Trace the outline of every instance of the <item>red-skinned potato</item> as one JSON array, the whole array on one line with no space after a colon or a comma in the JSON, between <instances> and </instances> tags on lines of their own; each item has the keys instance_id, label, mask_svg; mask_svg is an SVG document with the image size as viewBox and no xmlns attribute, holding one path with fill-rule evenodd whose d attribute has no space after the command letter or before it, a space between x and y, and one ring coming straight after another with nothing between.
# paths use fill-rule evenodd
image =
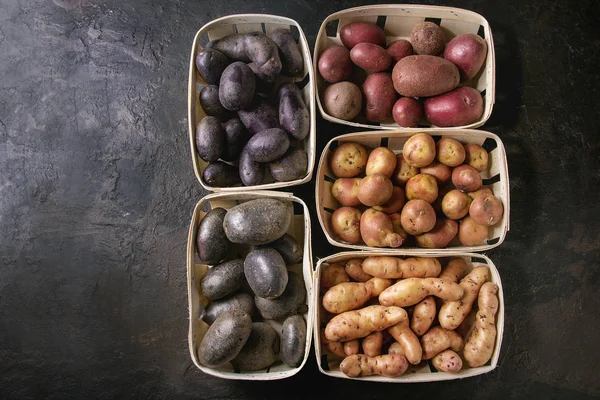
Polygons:
<instances>
[{"instance_id":1,"label":"red-skinned potato","mask_svg":"<svg viewBox=\"0 0 600 400\"><path fill-rule=\"evenodd\" d=\"M366 166L365 174L370 175L378 173L383 175L387 177L387 178L391 178L394 171L397 163L395 154L389 148L385 147L378 147L372 151L369 155Z\"/></svg>"},{"instance_id":2,"label":"red-skinned potato","mask_svg":"<svg viewBox=\"0 0 600 400\"><path fill-rule=\"evenodd\" d=\"M343 206L355 207L362 204L358 198L358 186L362 178L338 178L334 183L332 187L332 194L337 201Z\"/></svg>"},{"instance_id":3,"label":"red-skinned potato","mask_svg":"<svg viewBox=\"0 0 600 400\"><path fill-rule=\"evenodd\" d=\"M393 87L392 79L390 73L384 72L378 72L372 74L367 77L362 87L362 91L364 96L364 110L365 116L368 121L383 122L392 118L392 109L397 97L397 95Z\"/></svg>"},{"instance_id":4,"label":"red-skinned potato","mask_svg":"<svg viewBox=\"0 0 600 400\"><path fill-rule=\"evenodd\" d=\"M351 49L359 43L372 43L381 46L385 46L386 40L384 31L375 24L367 22L357 21L358 22L353 22L343 26L340 30L340 39L345 46Z\"/></svg>"},{"instance_id":5,"label":"red-skinned potato","mask_svg":"<svg viewBox=\"0 0 600 400\"><path fill-rule=\"evenodd\" d=\"M493 191L488 187L481 187L481 188L475 191L469 192L467 193L468 195L472 200L481 195L493 195Z\"/></svg>"},{"instance_id":6,"label":"red-skinned potato","mask_svg":"<svg viewBox=\"0 0 600 400\"><path fill-rule=\"evenodd\" d=\"M398 154L396 157L397 160L396 165L392 178L394 183L401 186L405 185L408 180L419 173L419 169L410 165L404 158L402 154Z\"/></svg>"},{"instance_id":7,"label":"red-skinned potato","mask_svg":"<svg viewBox=\"0 0 600 400\"><path fill-rule=\"evenodd\" d=\"M387 177L381 174L373 174L367 176L360 181L357 190L357 196L361 203L367 206L376 206L384 204L391 198L393 191L393 184Z\"/></svg>"},{"instance_id":8,"label":"red-skinned potato","mask_svg":"<svg viewBox=\"0 0 600 400\"><path fill-rule=\"evenodd\" d=\"M468 165L464 164L460 166L453 169L452 174L452 182L457 189L463 191L467 192L471 192L479 189L482 185L482 179L480 173L474 168Z\"/></svg>"},{"instance_id":9,"label":"red-skinned potato","mask_svg":"<svg viewBox=\"0 0 600 400\"><path fill-rule=\"evenodd\" d=\"M330 83L336 83L347 79L352 72L352 62L350 58L350 53L348 49L342 46L330 46L323 51L319 57L318 68L320 74L324 80Z\"/></svg>"},{"instance_id":10,"label":"red-skinned potato","mask_svg":"<svg viewBox=\"0 0 600 400\"><path fill-rule=\"evenodd\" d=\"M395 214L390 214L389 217L392 223L392 227L393 231L401 236L404 240L404 244L407 244L407 240L413 236L409 236L407 232L406 232L402 226L401 221L401 214L399 213L393 213Z\"/></svg>"},{"instance_id":11,"label":"red-skinned potato","mask_svg":"<svg viewBox=\"0 0 600 400\"><path fill-rule=\"evenodd\" d=\"M399 186L394 186L391 198L386 202L382 205L373 207L375 209L383 212L389 215L390 214L398 213L401 210L405 203L405 195L403 190Z\"/></svg>"},{"instance_id":12,"label":"red-skinned potato","mask_svg":"<svg viewBox=\"0 0 600 400\"><path fill-rule=\"evenodd\" d=\"M431 204L435 201L438 196L438 188L436 179L430 175L421 173L407 180L405 189L407 200L421 199L426 201Z\"/></svg>"},{"instance_id":13,"label":"red-skinned potato","mask_svg":"<svg viewBox=\"0 0 600 400\"><path fill-rule=\"evenodd\" d=\"M350 207L341 207L333 212L331 222L331 227L340 239L351 244L359 243L361 239L360 226L361 216L361 212L357 209Z\"/></svg>"},{"instance_id":14,"label":"red-skinned potato","mask_svg":"<svg viewBox=\"0 0 600 400\"><path fill-rule=\"evenodd\" d=\"M442 137L436 144L436 157L438 161L450 167L456 167L460 165L464 162L466 154L464 146L458 141L454 139L447 137Z\"/></svg>"},{"instance_id":15,"label":"red-skinned potato","mask_svg":"<svg viewBox=\"0 0 600 400\"><path fill-rule=\"evenodd\" d=\"M465 159L465 163L476 169L481 172L488 168L489 156L487 151L483 147L476 144L469 143L464 146L466 155Z\"/></svg>"},{"instance_id":16,"label":"red-skinned potato","mask_svg":"<svg viewBox=\"0 0 600 400\"><path fill-rule=\"evenodd\" d=\"M445 194L442 200L441 207L444 214L449 218L453 220L457 220L462 218L469 213L469 207L471 203L471 198L467 194L462 192L459 190L454 189Z\"/></svg>"},{"instance_id":17,"label":"red-skinned potato","mask_svg":"<svg viewBox=\"0 0 600 400\"><path fill-rule=\"evenodd\" d=\"M469 214L478 225L490 226L496 225L502 218L503 214L503 205L500 199L492 195L482 195L475 198L471 204L469 210Z\"/></svg>"},{"instance_id":18,"label":"red-skinned potato","mask_svg":"<svg viewBox=\"0 0 600 400\"><path fill-rule=\"evenodd\" d=\"M391 220L385 213L372 209L368 209L362 214L360 224L360 233L364 242L367 246L378 247L391 247L395 248L401 246L403 242L402 236L394 232Z\"/></svg>"},{"instance_id":19,"label":"red-skinned potato","mask_svg":"<svg viewBox=\"0 0 600 400\"><path fill-rule=\"evenodd\" d=\"M387 70L392 65L392 57L384 48L378 45L370 43L360 43L354 46L350 52L350 58L354 64L368 72L379 72Z\"/></svg>"},{"instance_id":20,"label":"red-skinned potato","mask_svg":"<svg viewBox=\"0 0 600 400\"><path fill-rule=\"evenodd\" d=\"M401 95L407 97L428 97L440 95L456 88L459 83L460 75L456 66L449 61L440 57L425 55L411 55L403 58L396 63L392 72L392 77L395 90Z\"/></svg>"},{"instance_id":21,"label":"red-skinned potato","mask_svg":"<svg viewBox=\"0 0 600 400\"><path fill-rule=\"evenodd\" d=\"M436 153L436 146L432 137L426 133L417 133L409 138L405 143L403 147L403 156L410 166L418 168L424 167L430 164L435 159Z\"/></svg>"},{"instance_id":22,"label":"red-skinned potato","mask_svg":"<svg viewBox=\"0 0 600 400\"><path fill-rule=\"evenodd\" d=\"M483 114L484 104L483 99L479 91L470 87L462 86L443 94L426 99L424 103L424 109L427 120L432 124L439 127L454 127L466 125L473 123L479 120Z\"/></svg>"},{"instance_id":23,"label":"red-skinned potato","mask_svg":"<svg viewBox=\"0 0 600 400\"><path fill-rule=\"evenodd\" d=\"M430 231L435 226L436 218L435 211L429 203L420 199L408 201L403 208L401 214L401 222L402 226L407 233L413 235L418 235Z\"/></svg>"},{"instance_id":24,"label":"red-skinned potato","mask_svg":"<svg viewBox=\"0 0 600 400\"><path fill-rule=\"evenodd\" d=\"M393 60L393 64L397 63L401 59L405 57L413 54L413 49L411 44L409 41L402 39L393 42L388 45L386 50L391 56Z\"/></svg>"},{"instance_id":25,"label":"red-skinned potato","mask_svg":"<svg viewBox=\"0 0 600 400\"><path fill-rule=\"evenodd\" d=\"M463 34L454 38L447 43L443 55L444 58L452 62L458 67L461 77L461 81L466 81L474 77L479 72L485 61L487 53L487 44L483 38L475 34Z\"/></svg>"},{"instance_id":26,"label":"red-skinned potato","mask_svg":"<svg viewBox=\"0 0 600 400\"><path fill-rule=\"evenodd\" d=\"M481 244L488 236L489 230L488 226L478 225L469 215L460 221L459 225L458 238L461 244L468 246L473 246Z\"/></svg>"},{"instance_id":27,"label":"red-skinned potato","mask_svg":"<svg viewBox=\"0 0 600 400\"><path fill-rule=\"evenodd\" d=\"M333 117L348 121L353 119L362 111L362 94L360 88L354 83L346 81L342 81L330 85L326 88L323 94L323 106L326 112Z\"/></svg>"},{"instance_id":28,"label":"red-skinned potato","mask_svg":"<svg viewBox=\"0 0 600 400\"><path fill-rule=\"evenodd\" d=\"M419 122L423 115L423 105L417 100L411 97L402 97L395 102L392 109L392 117L397 124L402 127L417 127Z\"/></svg>"},{"instance_id":29,"label":"red-skinned potato","mask_svg":"<svg viewBox=\"0 0 600 400\"><path fill-rule=\"evenodd\" d=\"M458 233L458 224L456 221L449 219L439 219L436 223L433 229L423 234L415 236L415 239L418 247L425 248L445 248Z\"/></svg>"},{"instance_id":30,"label":"red-skinned potato","mask_svg":"<svg viewBox=\"0 0 600 400\"><path fill-rule=\"evenodd\" d=\"M365 170L368 157L368 152L362 145L352 142L347 142L338 146L333 152L330 158L330 168L337 178L346 177L355 177Z\"/></svg>"},{"instance_id":31,"label":"red-skinned potato","mask_svg":"<svg viewBox=\"0 0 600 400\"><path fill-rule=\"evenodd\" d=\"M420 169L420 173L428 174L435 177L436 181L440 184L446 183L450 181L452 172L451 168L444 164L443 164L436 160L435 159L432 163Z\"/></svg>"}]
</instances>

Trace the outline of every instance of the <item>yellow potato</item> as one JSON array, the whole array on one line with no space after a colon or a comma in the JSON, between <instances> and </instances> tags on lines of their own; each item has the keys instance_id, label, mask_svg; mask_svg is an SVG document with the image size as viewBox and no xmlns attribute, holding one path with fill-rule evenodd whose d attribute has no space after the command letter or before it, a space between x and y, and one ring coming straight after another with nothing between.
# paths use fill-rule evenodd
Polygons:
<instances>
[{"instance_id":1,"label":"yellow potato","mask_svg":"<svg viewBox=\"0 0 600 400\"><path fill-rule=\"evenodd\" d=\"M462 360L458 354L452 350L448 349L433 357L432 362L433 366L439 371L451 373L455 373L461 370L463 365Z\"/></svg>"},{"instance_id":2,"label":"yellow potato","mask_svg":"<svg viewBox=\"0 0 600 400\"><path fill-rule=\"evenodd\" d=\"M407 307L418 303L430 294L445 300L458 300L462 296L464 291L458 284L451 281L437 278L409 278L400 281L383 291L379 296L379 301L381 305L390 306Z\"/></svg>"},{"instance_id":3,"label":"yellow potato","mask_svg":"<svg viewBox=\"0 0 600 400\"><path fill-rule=\"evenodd\" d=\"M330 289L332 287L340 283L345 282L349 282L350 278L346 272L343 266L336 264L330 264L322 271L321 276L321 284L320 286L323 293Z\"/></svg>"},{"instance_id":4,"label":"yellow potato","mask_svg":"<svg viewBox=\"0 0 600 400\"><path fill-rule=\"evenodd\" d=\"M442 271L438 277L442 279L450 280L456 283L465 276L467 267L467 262L462 258L455 258L450 260L446 266Z\"/></svg>"},{"instance_id":5,"label":"yellow potato","mask_svg":"<svg viewBox=\"0 0 600 400\"><path fill-rule=\"evenodd\" d=\"M471 310L474 302L477 298L480 288L487 280L489 272L489 268L485 266L480 266L472 270L466 277L462 279L459 285L464 289L464 294L458 301L446 301L440 308L438 318L441 326L446 329L450 330L454 330L460 325Z\"/></svg>"},{"instance_id":6,"label":"yellow potato","mask_svg":"<svg viewBox=\"0 0 600 400\"><path fill-rule=\"evenodd\" d=\"M326 310L332 313L338 314L342 312L356 309L362 306L372 297L370 291L364 282L344 282L334 286L327 291L323 297L322 303Z\"/></svg>"},{"instance_id":7,"label":"yellow potato","mask_svg":"<svg viewBox=\"0 0 600 400\"><path fill-rule=\"evenodd\" d=\"M419 278L434 277L438 276L441 270L441 265L436 258L425 257L421 257L402 259L397 257L385 256L371 256L364 260L362 264L362 268L366 273L380 278L395 279L417 277Z\"/></svg>"},{"instance_id":8,"label":"yellow potato","mask_svg":"<svg viewBox=\"0 0 600 400\"><path fill-rule=\"evenodd\" d=\"M362 349L364 354L368 356L373 357L381 355L381 351L383 343L383 336L382 332L379 331L371 333L362 340Z\"/></svg>"},{"instance_id":9,"label":"yellow potato","mask_svg":"<svg viewBox=\"0 0 600 400\"><path fill-rule=\"evenodd\" d=\"M394 283L391 279L387 279L383 278L374 277L365 283L365 284L368 289L372 298L380 295L383 291L389 287Z\"/></svg>"},{"instance_id":10,"label":"yellow potato","mask_svg":"<svg viewBox=\"0 0 600 400\"><path fill-rule=\"evenodd\" d=\"M325 350L334 355L341 357L346 357L346 355L344 351L344 348L343 343L334 341L329 341L326 337L323 329L320 333L321 339L321 341Z\"/></svg>"},{"instance_id":11,"label":"yellow potato","mask_svg":"<svg viewBox=\"0 0 600 400\"><path fill-rule=\"evenodd\" d=\"M413 312L411 323L410 327L415 334L420 337L428 331L432 324L435 318L436 314L436 304L433 296L428 296L415 305Z\"/></svg>"},{"instance_id":12,"label":"yellow potato","mask_svg":"<svg viewBox=\"0 0 600 400\"><path fill-rule=\"evenodd\" d=\"M423 359L427 360L434 357L443 351L449 348L457 352L461 350L463 345L463 339L456 332L444 329L440 327L432 327L426 334L421 337L420 341L423 352Z\"/></svg>"},{"instance_id":13,"label":"yellow potato","mask_svg":"<svg viewBox=\"0 0 600 400\"><path fill-rule=\"evenodd\" d=\"M478 305L479 309L477 313L475 326L465 345L463 356L470 367L478 367L486 364L490 359L493 353L497 331L495 321L499 306L498 294L498 286L493 283L489 282L484 284L481 288L478 299Z\"/></svg>"},{"instance_id":14,"label":"yellow potato","mask_svg":"<svg viewBox=\"0 0 600 400\"><path fill-rule=\"evenodd\" d=\"M352 259L347 262L345 266L345 270L348 275L353 279L361 282L365 282L372 278L372 276L364 272L362 268L363 259Z\"/></svg>"},{"instance_id":15,"label":"yellow potato","mask_svg":"<svg viewBox=\"0 0 600 400\"><path fill-rule=\"evenodd\" d=\"M348 341L343 344L343 347L345 355L348 356L356 354L358 354L360 350L360 344L358 339L353 339L355 340Z\"/></svg>"},{"instance_id":16,"label":"yellow potato","mask_svg":"<svg viewBox=\"0 0 600 400\"><path fill-rule=\"evenodd\" d=\"M411 364L417 364L421 362L422 356L422 349L418 338L410 328L407 320L404 320L395 325L391 326L387 330L401 346L403 349L406 357Z\"/></svg>"},{"instance_id":17,"label":"yellow potato","mask_svg":"<svg viewBox=\"0 0 600 400\"><path fill-rule=\"evenodd\" d=\"M350 377L354 377L374 375L379 375L389 377L396 377L401 375L408 369L408 362L405 356L396 354L391 354L372 357L361 354L350 356L345 358L340 365L340 370L346 375Z\"/></svg>"},{"instance_id":18,"label":"yellow potato","mask_svg":"<svg viewBox=\"0 0 600 400\"><path fill-rule=\"evenodd\" d=\"M388 354L392 354L405 355L404 353L404 349L403 348L399 342L395 342L391 344L388 350Z\"/></svg>"},{"instance_id":19,"label":"yellow potato","mask_svg":"<svg viewBox=\"0 0 600 400\"><path fill-rule=\"evenodd\" d=\"M405 310L399 307L387 307L379 305L374 305L358 310L348 311L334 317L327 325L325 329L325 335L328 340L333 341L347 341L358 338L364 337L375 331L380 331L407 319L407 314Z\"/></svg>"}]
</instances>

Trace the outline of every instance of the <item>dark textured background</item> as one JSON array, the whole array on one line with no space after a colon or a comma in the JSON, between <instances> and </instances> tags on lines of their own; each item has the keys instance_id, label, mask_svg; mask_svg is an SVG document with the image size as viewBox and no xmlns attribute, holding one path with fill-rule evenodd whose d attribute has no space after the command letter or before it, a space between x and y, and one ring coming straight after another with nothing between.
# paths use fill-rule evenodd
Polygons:
<instances>
[{"instance_id":1,"label":"dark textured background","mask_svg":"<svg viewBox=\"0 0 600 400\"><path fill-rule=\"evenodd\" d=\"M484 15L491 24L497 55L497 101L486 129L499 134L507 147L511 192L511 230L501 247L487 253L500 269L506 300L506 327L498 369L487 375L456 382L403 385L380 385L329 378L319 373L313 353L303 371L290 379L267 383L226 381L202 374L192 363L188 352L185 256L187 230L194 205L205 194L194 176L188 147L186 97L188 59L194 32L211 19L231 13L270 13L292 17L300 23L312 47L321 21L332 12L361 4L355 1L188 1L0 0L0 398L256 398L303 397L310 393L331 397L383 398L389 396L515 398L582 398L600 395L598 362L600 229L599 90L600 9L598 1L521 0L434 2L469 9ZM313 213L314 256L325 256L336 251L324 245L324 237ZM330 137L350 130L318 121L319 151ZM314 182L294 189L314 211Z\"/></svg>"}]
</instances>

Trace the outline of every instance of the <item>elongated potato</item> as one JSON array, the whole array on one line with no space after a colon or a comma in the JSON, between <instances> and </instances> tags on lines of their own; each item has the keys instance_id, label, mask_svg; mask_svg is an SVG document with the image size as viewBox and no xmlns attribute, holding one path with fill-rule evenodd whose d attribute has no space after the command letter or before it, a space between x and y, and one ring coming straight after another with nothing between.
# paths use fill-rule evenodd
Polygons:
<instances>
[{"instance_id":1,"label":"elongated potato","mask_svg":"<svg viewBox=\"0 0 600 400\"><path fill-rule=\"evenodd\" d=\"M462 258L455 258L450 260L446 266L442 271L438 277L442 279L450 280L457 283L461 279L466 275L467 262Z\"/></svg>"},{"instance_id":2,"label":"elongated potato","mask_svg":"<svg viewBox=\"0 0 600 400\"><path fill-rule=\"evenodd\" d=\"M454 331L444 329L440 327L432 327L426 334L422 336L420 340L423 352L423 359L427 360L434 357L443 351L450 348L458 353L463 348L463 338Z\"/></svg>"},{"instance_id":3,"label":"elongated potato","mask_svg":"<svg viewBox=\"0 0 600 400\"><path fill-rule=\"evenodd\" d=\"M403 349L406 357L411 364L417 364L421 362L422 356L422 349L419 340L413 331L410 329L408 320L404 320L390 327L387 330L401 346Z\"/></svg>"},{"instance_id":4,"label":"elongated potato","mask_svg":"<svg viewBox=\"0 0 600 400\"><path fill-rule=\"evenodd\" d=\"M489 267L485 266L480 266L472 270L466 277L462 279L459 285L464 289L464 295L457 301L446 301L440 308L438 318L441 326L446 329L453 330L458 327L469 313L479 293L481 287L487 280L489 272Z\"/></svg>"},{"instance_id":5,"label":"elongated potato","mask_svg":"<svg viewBox=\"0 0 600 400\"><path fill-rule=\"evenodd\" d=\"M345 355L348 356L354 355L359 353L360 351L360 343L358 339L355 339L350 341L344 342L343 347Z\"/></svg>"},{"instance_id":6,"label":"elongated potato","mask_svg":"<svg viewBox=\"0 0 600 400\"><path fill-rule=\"evenodd\" d=\"M463 365L462 359L460 357L456 352L450 349L448 349L433 357L432 362L433 366L439 371L451 373L455 373L461 370Z\"/></svg>"},{"instance_id":7,"label":"elongated potato","mask_svg":"<svg viewBox=\"0 0 600 400\"><path fill-rule=\"evenodd\" d=\"M323 329L320 333L321 337L321 343L323 344L323 348L327 351L333 355L341 357L346 357L344 350L344 344L340 342L327 340Z\"/></svg>"},{"instance_id":8,"label":"elongated potato","mask_svg":"<svg viewBox=\"0 0 600 400\"><path fill-rule=\"evenodd\" d=\"M451 62L440 57L428 55L412 55L403 58L394 65L392 77L395 90L404 97L429 97L439 95L453 89L459 84L460 76L458 68Z\"/></svg>"},{"instance_id":9,"label":"elongated potato","mask_svg":"<svg viewBox=\"0 0 600 400\"><path fill-rule=\"evenodd\" d=\"M373 277L362 270L362 266L363 260L361 259L352 259L347 262L345 266L345 270L348 275L353 279L362 282L366 282Z\"/></svg>"},{"instance_id":10,"label":"elongated potato","mask_svg":"<svg viewBox=\"0 0 600 400\"><path fill-rule=\"evenodd\" d=\"M343 266L339 264L330 264L322 271L321 276L321 283L320 287L322 292L326 292L328 290L332 287L340 283L345 282L349 282L350 278L346 272Z\"/></svg>"},{"instance_id":11,"label":"elongated potato","mask_svg":"<svg viewBox=\"0 0 600 400\"><path fill-rule=\"evenodd\" d=\"M346 341L367 336L373 332L383 330L403 320L407 319L407 314L405 310L399 307L386 307L379 305L373 305L359 310L349 311L345 312L334 317L327 325L325 331L326 338L331 341Z\"/></svg>"},{"instance_id":12,"label":"elongated potato","mask_svg":"<svg viewBox=\"0 0 600 400\"><path fill-rule=\"evenodd\" d=\"M400 343L395 341L389 346L388 350L388 354L393 354L404 355L404 350Z\"/></svg>"},{"instance_id":13,"label":"elongated potato","mask_svg":"<svg viewBox=\"0 0 600 400\"><path fill-rule=\"evenodd\" d=\"M383 344L383 333L379 331L371 333L362 340L362 349L364 354L368 356L373 357L381 355L381 352Z\"/></svg>"},{"instance_id":14,"label":"elongated potato","mask_svg":"<svg viewBox=\"0 0 600 400\"><path fill-rule=\"evenodd\" d=\"M431 258L419 257L403 259L389 256L371 256L363 261L362 268L366 273L380 278L395 279L416 277L421 278L434 277L438 276L441 270L441 265L436 258Z\"/></svg>"},{"instance_id":15,"label":"elongated potato","mask_svg":"<svg viewBox=\"0 0 600 400\"><path fill-rule=\"evenodd\" d=\"M382 292L379 297L380 304L384 306L391 306L406 307L416 304L430 294L445 300L458 300L463 294L463 288L456 283L450 281L437 278L407 278L399 281L395 284Z\"/></svg>"},{"instance_id":16,"label":"elongated potato","mask_svg":"<svg viewBox=\"0 0 600 400\"><path fill-rule=\"evenodd\" d=\"M428 296L416 304L414 308L410 326L412 330L416 335L420 337L428 331L432 324L435 318L436 314L436 304L433 296Z\"/></svg>"},{"instance_id":17,"label":"elongated potato","mask_svg":"<svg viewBox=\"0 0 600 400\"><path fill-rule=\"evenodd\" d=\"M497 331L495 323L499 305L498 294L498 287L495 283L488 282L483 285L480 291L478 299L478 310L474 329L466 342L463 354L465 359L470 367L478 367L484 365L489 361L493 353Z\"/></svg>"},{"instance_id":18,"label":"elongated potato","mask_svg":"<svg viewBox=\"0 0 600 400\"><path fill-rule=\"evenodd\" d=\"M383 355L374 357L370 357L363 354L357 354L344 359L340 365L340 370L346 375L350 377L354 377L375 375L379 375L389 377L396 377L401 375L408 369L408 362L405 356L394 354Z\"/></svg>"},{"instance_id":19,"label":"elongated potato","mask_svg":"<svg viewBox=\"0 0 600 400\"><path fill-rule=\"evenodd\" d=\"M347 311L356 309L362 306L372 297L369 289L364 282L344 282L334 286L327 291L323 297L323 306L328 311L337 314Z\"/></svg>"}]
</instances>

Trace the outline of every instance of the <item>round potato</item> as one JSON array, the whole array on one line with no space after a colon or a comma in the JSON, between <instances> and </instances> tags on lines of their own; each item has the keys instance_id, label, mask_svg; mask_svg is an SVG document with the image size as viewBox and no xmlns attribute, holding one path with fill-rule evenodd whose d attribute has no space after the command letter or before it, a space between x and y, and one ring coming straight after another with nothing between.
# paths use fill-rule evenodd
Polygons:
<instances>
[{"instance_id":1,"label":"round potato","mask_svg":"<svg viewBox=\"0 0 600 400\"><path fill-rule=\"evenodd\" d=\"M407 202L403 208L401 214L401 222L402 226L407 233L413 235L418 235L429 231L434 228L436 221L436 215L434 210L431 205L426 200L416 199Z\"/></svg>"},{"instance_id":2,"label":"round potato","mask_svg":"<svg viewBox=\"0 0 600 400\"><path fill-rule=\"evenodd\" d=\"M331 220L331 227L335 234L342 240L351 244L356 244L360 242L361 238L360 226L361 212L355 208L349 207L341 207L333 212Z\"/></svg>"},{"instance_id":3,"label":"round potato","mask_svg":"<svg viewBox=\"0 0 600 400\"><path fill-rule=\"evenodd\" d=\"M392 176L393 182L398 185L402 186L405 185L408 180L419 173L419 169L410 165L404 158L403 154L397 154L396 157L396 167Z\"/></svg>"},{"instance_id":4,"label":"round potato","mask_svg":"<svg viewBox=\"0 0 600 400\"><path fill-rule=\"evenodd\" d=\"M460 165L464 162L466 154L465 150L462 144L458 141L454 139L447 137L442 137L436 144L436 157L438 161L450 167L456 167Z\"/></svg>"},{"instance_id":5,"label":"round potato","mask_svg":"<svg viewBox=\"0 0 600 400\"><path fill-rule=\"evenodd\" d=\"M475 198L471 204L469 210L469 214L478 225L490 226L496 225L502 218L503 214L503 205L500 199L493 195L483 195Z\"/></svg>"},{"instance_id":6,"label":"round potato","mask_svg":"<svg viewBox=\"0 0 600 400\"><path fill-rule=\"evenodd\" d=\"M427 166L435 159L436 153L436 146L432 137L426 133L417 133L409 138L403 147L403 156L409 165L418 168Z\"/></svg>"},{"instance_id":7,"label":"round potato","mask_svg":"<svg viewBox=\"0 0 600 400\"><path fill-rule=\"evenodd\" d=\"M454 189L445 194L442 200L441 207L443 213L449 218L453 220L457 220L462 218L469 213L469 207L471 203L471 198L465 193L458 190Z\"/></svg>"},{"instance_id":8,"label":"round potato","mask_svg":"<svg viewBox=\"0 0 600 400\"><path fill-rule=\"evenodd\" d=\"M436 160L433 161L433 162L425 167L422 167L420 170L421 173L428 174L435 177L436 181L440 184L446 183L450 181L452 172L451 168L444 164L443 164Z\"/></svg>"},{"instance_id":9,"label":"round potato","mask_svg":"<svg viewBox=\"0 0 600 400\"><path fill-rule=\"evenodd\" d=\"M433 366L439 371L451 373L455 373L461 370L463 365L462 359L457 353L450 349L448 349L433 357L432 362Z\"/></svg>"},{"instance_id":10,"label":"round potato","mask_svg":"<svg viewBox=\"0 0 600 400\"><path fill-rule=\"evenodd\" d=\"M438 195L438 188L436 179L430 175L421 173L407 180L405 189L406 191L406 196L408 200L421 199L426 201L431 204L435 201Z\"/></svg>"},{"instance_id":11,"label":"round potato","mask_svg":"<svg viewBox=\"0 0 600 400\"><path fill-rule=\"evenodd\" d=\"M343 206L355 207L362 204L358 198L358 186L362 179L363 178L338 178L334 183L332 187L332 194L337 201Z\"/></svg>"},{"instance_id":12,"label":"round potato","mask_svg":"<svg viewBox=\"0 0 600 400\"><path fill-rule=\"evenodd\" d=\"M363 42L354 46L350 52L350 57L353 63L359 67L371 73L387 70L392 65L392 56L382 47L375 44Z\"/></svg>"},{"instance_id":13,"label":"round potato","mask_svg":"<svg viewBox=\"0 0 600 400\"><path fill-rule=\"evenodd\" d=\"M445 36L440 26L432 22L424 21L414 26L411 32L410 39L413 49L416 54L420 54L436 56L443 52L445 44Z\"/></svg>"},{"instance_id":14,"label":"round potato","mask_svg":"<svg viewBox=\"0 0 600 400\"><path fill-rule=\"evenodd\" d=\"M476 144L469 143L464 146L466 155L465 159L465 163L476 169L481 172L487 169L489 160L489 156L487 151L483 147Z\"/></svg>"},{"instance_id":15,"label":"round potato","mask_svg":"<svg viewBox=\"0 0 600 400\"><path fill-rule=\"evenodd\" d=\"M407 97L427 97L436 96L456 88L460 80L460 75L456 66L449 61L440 57L425 55L411 55L403 58L395 64L392 73L392 77L395 90L401 95Z\"/></svg>"},{"instance_id":16,"label":"round potato","mask_svg":"<svg viewBox=\"0 0 600 400\"><path fill-rule=\"evenodd\" d=\"M391 198L393 190L393 184L387 177L381 174L372 174L367 176L361 180L358 186L357 196L361 203L367 206L377 206L385 203Z\"/></svg>"},{"instance_id":17,"label":"round potato","mask_svg":"<svg viewBox=\"0 0 600 400\"><path fill-rule=\"evenodd\" d=\"M353 83L346 81L335 83L327 87L324 92L323 103L325 111L333 117L348 121L354 119L360 112L362 108L362 94L358 86Z\"/></svg>"},{"instance_id":18,"label":"round potato","mask_svg":"<svg viewBox=\"0 0 600 400\"><path fill-rule=\"evenodd\" d=\"M360 233L363 240L367 246L380 247L397 247L401 246L404 240L402 236L394 232L391 219L384 213L371 208L362 213L360 224Z\"/></svg>"},{"instance_id":19,"label":"round potato","mask_svg":"<svg viewBox=\"0 0 600 400\"><path fill-rule=\"evenodd\" d=\"M475 246L481 244L488 236L489 230L488 226L478 225L469 215L460 221L458 234L458 238L461 243L466 246Z\"/></svg>"},{"instance_id":20,"label":"round potato","mask_svg":"<svg viewBox=\"0 0 600 400\"><path fill-rule=\"evenodd\" d=\"M319 57L318 68L319 72L323 79L330 83L336 83L344 80L348 78L352 71L352 63L349 50L345 47L341 46L329 46L323 51Z\"/></svg>"},{"instance_id":21,"label":"round potato","mask_svg":"<svg viewBox=\"0 0 600 400\"><path fill-rule=\"evenodd\" d=\"M343 26L339 32L342 43L347 47L351 49L359 43L372 43L381 46L385 46L386 40L384 30L374 24L369 22L356 21Z\"/></svg>"},{"instance_id":22,"label":"round potato","mask_svg":"<svg viewBox=\"0 0 600 400\"><path fill-rule=\"evenodd\" d=\"M405 195L403 190L397 186L393 187L392 195L388 201L378 206L372 207L375 209L383 212L389 215L392 214L397 213L401 210L405 203Z\"/></svg>"},{"instance_id":23,"label":"round potato","mask_svg":"<svg viewBox=\"0 0 600 400\"><path fill-rule=\"evenodd\" d=\"M386 49L391 56L394 64L398 62L401 59L409 55L413 55L413 48L410 42L404 39L400 39L393 42L388 45Z\"/></svg>"},{"instance_id":24,"label":"round potato","mask_svg":"<svg viewBox=\"0 0 600 400\"><path fill-rule=\"evenodd\" d=\"M479 196L484 195L493 195L493 191L488 187L481 187L481 188L475 191L471 192L467 192L468 195L472 200Z\"/></svg>"},{"instance_id":25,"label":"round potato","mask_svg":"<svg viewBox=\"0 0 600 400\"><path fill-rule=\"evenodd\" d=\"M390 73L384 72L378 72L372 74L367 77L362 87L365 103L365 116L368 121L382 122L390 120L392 115L392 109L397 97L397 95L393 87L393 83Z\"/></svg>"},{"instance_id":26,"label":"round potato","mask_svg":"<svg viewBox=\"0 0 600 400\"><path fill-rule=\"evenodd\" d=\"M482 186L482 179L480 173L474 168L468 165L464 164L460 166L455 168L452 173L452 182L456 188L462 191L470 192L474 191L478 189Z\"/></svg>"},{"instance_id":27,"label":"round potato","mask_svg":"<svg viewBox=\"0 0 600 400\"><path fill-rule=\"evenodd\" d=\"M454 38L447 43L442 57L454 63L458 67L461 77L461 81L466 81L474 77L479 72L485 61L487 53L487 43L483 38L475 34L463 34Z\"/></svg>"},{"instance_id":28,"label":"round potato","mask_svg":"<svg viewBox=\"0 0 600 400\"><path fill-rule=\"evenodd\" d=\"M479 91L473 88L465 86L462 86L448 92L426 99L424 103L424 109L427 120L432 124L439 127L454 127L468 125L476 122L482 117L484 109L484 104L483 99Z\"/></svg>"},{"instance_id":29,"label":"round potato","mask_svg":"<svg viewBox=\"0 0 600 400\"><path fill-rule=\"evenodd\" d=\"M423 106L419 101L411 97L402 97L395 102L392 109L392 117L397 124L402 127L417 127L419 122L423 115Z\"/></svg>"},{"instance_id":30,"label":"round potato","mask_svg":"<svg viewBox=\"0 0 600 400\"><path fill-rule=\"evenodd\" d=\"M355 177L365 170L368 157L367 150L360 144L352 142L346 142L334 149L330 159L330 168L337 178L344 178Z\"/></svg>"},{"instance_id":31,"label":"round potato","mask_svg":"<svg viewBox=\"0 0 600 400\"><path fill-rule=\"evenodd\" d=\"M366 166L365 172L367 176L374 174L381 174L387 177L387 178L391 178L394 171L396 167L396 157L392 150L386 147L378 147L372 151L369 155Z\"/></svg>"}]
</instances>

